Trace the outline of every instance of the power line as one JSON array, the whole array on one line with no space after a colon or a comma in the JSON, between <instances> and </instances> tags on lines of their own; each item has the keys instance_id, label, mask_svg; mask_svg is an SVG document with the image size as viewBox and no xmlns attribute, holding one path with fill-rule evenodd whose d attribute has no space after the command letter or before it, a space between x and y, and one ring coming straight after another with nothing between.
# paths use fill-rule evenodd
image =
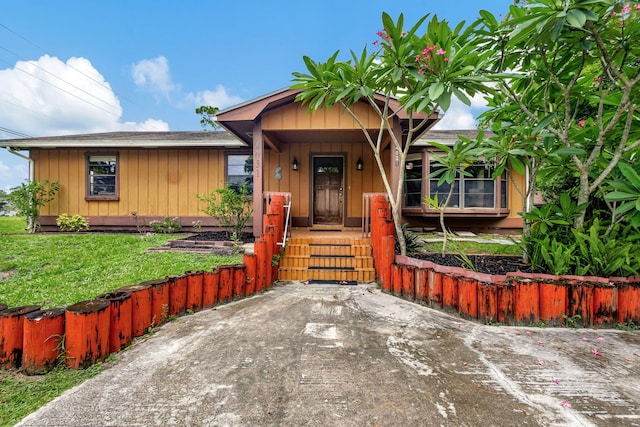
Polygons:
<instances>
[{"instance_id":1,"label":"power line","mask_svg":"<svg viewBox=\"0 0 640 427\"><path fill-rule=\"evenodd\" d=\"M114 89L104 82L96 79L92 76L87 74L83 71L75 67L70 64L66 63L66 66L72 69L107 90L118 96L118 98L122 99L143 110L149 112L146 108L127 97L114 90ZM23 36L0 22L0 27L46 54L55 58L55 56L42 47ZM56 86L51 83L41 79L30 73L15 67L16 68L40 80L81 100L99 109L117 117L117 118L121 118L112 112L107 111L100 107L92 103L66 91ZM57 78L70 85L77 88L76 86L62 78L56 76ZM141 129L145 129L146 125L143 123L139 123ZM116 107L102 100L101 101L114 108ZM21 57L5 48L2 48L19 57ZM6 63L10 66L14 66L5 61L1 61ZM96 96L89 94L94 97Z\"/></svg>"},{"instance_id":2,"label":"power line","mask_svg":"<svg viewBox=\"0 0 640 427\"><path fill-rule=\"evenodd\" d=\"M33 138L31 135L25 134L21 132L17 131L7 128L0 126L0 132L8 133L9 134L23 138Z\"/></svg>"}]
</instances>

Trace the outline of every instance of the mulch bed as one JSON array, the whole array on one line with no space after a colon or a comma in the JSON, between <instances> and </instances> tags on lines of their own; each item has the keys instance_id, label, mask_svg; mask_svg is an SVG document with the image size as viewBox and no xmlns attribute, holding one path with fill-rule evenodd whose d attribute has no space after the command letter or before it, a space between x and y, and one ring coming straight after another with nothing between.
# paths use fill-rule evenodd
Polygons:
<instances>
[{"instance_id":1,"label":"mulch bed","mask_svg":"<svg viewBox=\"0 0 640 427\"><path fill-rule=\"evenodd\" d=\"M230 240L228 233L223 231L208 231L204 232L197 232L179 240L202 241L218 241L218 242ZM254 242L255 238L252 233L243 233L240 240L241 242L246 243Z\"/></svg>"},{"instance_id":2,"label":"mulch bed","mask_svg":"<svg viewBox=\"0 0 640 427\"><path fill-rule=\"evenodd\" d=\"M475 271L482 273L496 275L503 275L508 272L531 272L530 266L524 263L521 256L497 255L467 255L466 257L472 262L475 267ZM459 254L445 254L444 256L440 253L423 253L410 256L413 258L426 260L440 265L470 269Z\"/></svg>"}]
</instances>

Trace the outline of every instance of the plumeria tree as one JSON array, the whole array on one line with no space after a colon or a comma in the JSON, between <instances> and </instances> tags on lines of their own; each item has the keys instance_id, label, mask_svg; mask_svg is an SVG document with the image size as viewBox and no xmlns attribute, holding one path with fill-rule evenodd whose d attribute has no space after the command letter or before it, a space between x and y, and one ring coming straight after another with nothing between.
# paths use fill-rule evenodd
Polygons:
<instances>
[{"instance_id":1,"label":"plumeria tree","mask_svg":"<svg viewBox=\"0 0 640 427\"><path fill-rule=\"evenodd\" d=\"M431 114L449 109L452 97L456 97L468 105L475 94L487 90L480 77L484 59L490 55L489 51L479 49L473 37L474 29L462 23L453 28L446 21L426 15L410 28L405 28L403 14L394 21L388 14L382 13L383 30L379 31L371 53L366 47L359 55L351 51L351 59L340 61L338 51L325 62L317 62L308 57L304 57L307 73L295 72L293 89L300 89L297 100L308 105L310 110L338 106L351 115L362 130L373 153L389 199L401 253L406 255L406 243L401 227L402 194L406 157L414 140L424 131ZM391 151L397 153L398 167L401 175L396 187L392 188L383 159L384 142L387 135L391 140ZM353 106L361 102L367 103L380 119L379 129L372 134L364 125ZM393 131L394 123L402 109L408 114L409 129L405 139L399 139Z\"/></svg>"},{"instance_id":2,"label":"plumeria tree","mask_svg":"<svg viewBox=\"0 0 640 427\"><path fill-rule=\"evenodd\" d=\"M503 162L513 162L528 166L531 173L528 197L540 182L555 182L558 188L569 193L575 206L582 207L573 220L573 228L581 228L597 208L598 193L607 193L613 174L622 179L634 176L627 166L635 161L640 144L640 128L639 123L640 91L640 5L636 2L609 0L524 0L515 3L506 18L500 22L488 12L480 12L485 26L478 34L478 42L496 52L488 71L495 77L499 93L491 100L489 112L485 116L498 136L495 142L496 153ZM608 199L615 213L617 201L630 195L621 193ZM634 207L640 210L640 201Z\"/></svg>"}]
</instances>

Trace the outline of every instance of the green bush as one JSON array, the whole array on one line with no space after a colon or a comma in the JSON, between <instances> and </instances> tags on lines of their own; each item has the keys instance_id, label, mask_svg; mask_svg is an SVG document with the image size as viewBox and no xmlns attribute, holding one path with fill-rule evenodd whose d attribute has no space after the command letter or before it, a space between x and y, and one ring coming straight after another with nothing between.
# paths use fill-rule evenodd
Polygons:
<instances>
[{"instance_id":1,"label":"green bush","mask_svg":"<svg viewBox=\"0 0 640 427\"><path fill-rule=\"evenodd\" d=\"M40 208L53 199L60 186L58 182L51 182L47 180L40 182L35 180L30 182L21 184L19 187L13 188L7 198L16 209L18 215L27 218L27 228L29 233L35 233L39 227L38 219Z\"/></svg>"},{"instance_id":2,"label":"green bush","mask_svg":"<svg viewBox=\"0 0 640 427\"><path fill-rule=\"evenodd\" d=\"M157 233L161 233L168 234L179 232L182 228L179 222L178 217L171 218L166 216L163 221L150 221L149 226L153 232Z\"/></svg>"},{"instance_id":3,"label":"green bush","mask_svg":"<svg viewBox=\"0 0 640 427\"><path fill-rule=\"evenodd\" d=\"M251 194L248 183L240 185L236 183L228 183L224 188L220 188L207 195L197 195L199 200L208 204L203 211L208 215L216 219L219 225L221 225L226 231L230 240L235 241L239 241L243 232L251 222L253 217L253 210Z\"/></svg>"},{"instance_id":4,"label":"green bush","mask_svg":"<svg viewBox=\"0 0 640 427\"><path fill-rule=\"evenodd\" d=\"M86 218L78 214L74 214L73 216L69 217L66 213L62 213L56 220L57 225L61 231L71 231L75 232L80 231L85 231L89 229L89 220Z\"/></svg>"}]
</instances>

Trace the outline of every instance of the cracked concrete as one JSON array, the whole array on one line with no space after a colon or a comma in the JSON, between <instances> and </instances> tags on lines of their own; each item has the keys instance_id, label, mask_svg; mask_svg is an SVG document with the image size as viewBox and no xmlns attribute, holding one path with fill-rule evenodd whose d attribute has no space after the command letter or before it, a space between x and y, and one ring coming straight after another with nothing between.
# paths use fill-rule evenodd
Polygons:
<instances>
[{"instance_id":1,"label":"cracked concrete","mask_svg":"<svg viewBox=\"0 0 640 427\"><path fill-rule=\"evenodd\" d=\"M458 426L640 426L640 334L613 330L508 327L480 325L385 294L373 285L341 286L293 284L275 287L266 293L178 319L140 340L118 356L116 361L98 376L73 389L23 420L19 426L147 426L151 425L194 426L411 426L415 425Z\"/></svg>"}]
</instances>

